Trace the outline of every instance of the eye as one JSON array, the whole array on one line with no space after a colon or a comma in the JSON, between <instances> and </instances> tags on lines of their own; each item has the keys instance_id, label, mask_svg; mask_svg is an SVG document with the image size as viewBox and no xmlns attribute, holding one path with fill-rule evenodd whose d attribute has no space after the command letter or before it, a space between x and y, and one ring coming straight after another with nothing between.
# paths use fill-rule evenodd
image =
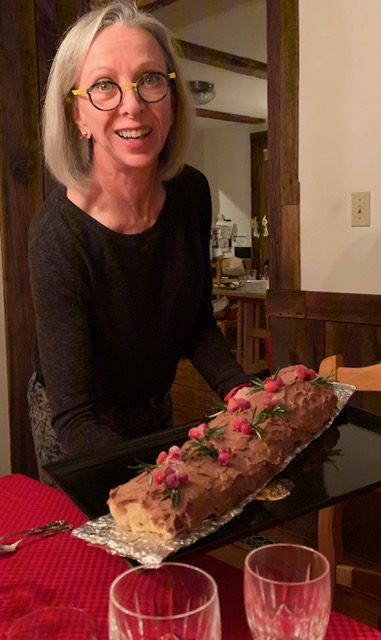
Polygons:
<instances>
[{"instance_id":1,"label":"eye","mask_svg":"<svg viewBox=\"0 0 381 640\"><path fill-rule=\"evenodd\" d=\"M115 91L115 84L111 81L106 80L102 80L94 84L92 88L93 89L102 93L113 92Z\"/></svg>"},{"instance_id":2,"label":"eye","mask_svg":"<svg viewBox=\"0 0 381 640\"><path fill-rule=\"evenodd\" d=\"M163 77L158 73L152 72L150 72L143 75L140 80L140 84L143 86L149 87L153 87L162 82L163 81Z\"/></svg>"}]
</instances>

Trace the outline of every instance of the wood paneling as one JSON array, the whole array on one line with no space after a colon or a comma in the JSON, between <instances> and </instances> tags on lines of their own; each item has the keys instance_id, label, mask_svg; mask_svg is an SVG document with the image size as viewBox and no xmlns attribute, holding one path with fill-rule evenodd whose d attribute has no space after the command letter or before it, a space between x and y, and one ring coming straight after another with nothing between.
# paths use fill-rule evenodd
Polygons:
<instances>
[{"instance_id":1,"label":"wood paneling","mask_svg":"<svg viewBox=\"0 0 381 640\"><path fill-rule=\"evenodd\" d=\"M2 67L1 84L2 106L1 133L1 222L6 320L6 340L11 438L11 454L12 470L36 476L36 468L29 422L26 395L31 369L30 357L34 332L34 315L29 285L27 251L27 234L30 221L41 205L44 195L44 173L40 147L40 105L48 71L48 61L52 59L59 37L75 17L86 9L87 3L78 1L69 3L60 0L52 4L49 0L14 0L10 3L1 3L1 47Z\"/></svg>"},{"instance_id":2,"label":"wood paneling","mask_svg":"<svg viewBox=\"0 0 381 640\"><path fill-rule=\"evenodd\" d=\"M270 231L270 286L275 289L301 289L300 263L299 192L298 169L298 82L299 54L298 31L298 0L267 0L267 29L268 51L272 55L268 57L268 112L269 152L268 161L269 183L268 188Z\"/></svg>"},{"instance_id":3,"label":"wood paneling","mask_svg":"<svg viewBox=\"0 0 381 640\"><path fill-rule=\"evenodd\" d=\"M6 318L6 339L10 420L12 428L11 441L11 458L14 470L28 469L34 471L34 457L32 449L26 398L27 383L31 373L30 353L33 339L34 321L27 272L27 231L31 217L40 204L42 197L42 170L39 152L38 63L34 27L35 20L33 0L15 0L10 3L1 3L1 90L2 102L1 137L1 220L4 284L4 295Z\"/></svg>"}]
</instances>

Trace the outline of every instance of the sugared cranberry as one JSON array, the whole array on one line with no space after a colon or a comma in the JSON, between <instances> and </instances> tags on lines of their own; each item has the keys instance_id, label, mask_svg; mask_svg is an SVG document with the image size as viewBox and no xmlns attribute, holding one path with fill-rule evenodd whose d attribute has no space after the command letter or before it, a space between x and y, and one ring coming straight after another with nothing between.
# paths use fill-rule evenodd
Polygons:
<instances>
[{"instance_id":1,"label":"sugared cranberry","mask_svg":"<svg viewBox=\"0 0 381 640\"><path fill-rule=\"evenodd\" d=\"M167 486L170 490L177 489L180 485L180 483L179 476L174 472L168 474L165 478L165 482Z\"/></svg>"},{"instance_id":2,"label":"sugared cranberry","mask_svg":"<svg viewBox=\"0 0 381 640\"><path fill-rule=\"evenodd\" d=\"M163 471L157 469L153 471L152 475L154 484L159 485L163 484L165 477L165 475Z\"/></svg>"},{"instance_id":3,"label":"sugared cranberry","mask_svg":"<svg viewBox=\"0 0 381 640\"><path fill-rule=\"evenodd\" d=\"M225 466L229 464L231 455L230 449L226 448L225 449L221 449L219 450L218 459L218 463L223 466Z\"/></svg>"},{"instance_id":4,"label":"sugared cranberry","mask_svg":"<svg viewBox=\"0 0 381 640\"><path fill-rule=\"evenodd\" d=\"M181 450L178 446L174 445L175 446L171 446L168 452L168 462L176 462L180 461L182 456L181 451Z\"/></svg>"},{"instance_id":5,"label":"sugared cranberry","mask_svg":"<svg viewBox=\"0 0 381 640\"><path fill-rule=\"evenodd\" d=\"M189 478L187 473L185 472L181 472L183 473L178 473L179 486L181 486L185 485L188 481Z\"/></svg>"},{"instance_id":6,"label":"sugared cranberry","mask_svg":"<svg viewBox=\"0 0 381 640\"><path fill-rule=\"evenodd\" d=\"M307 370L307 369L304 365L300 364L294 366L294 372L296 376L297 377L303 380L306 378Z\"/></svg>"},{"instance_id":7,"label":"sugared cranberry","mask_svg":"<svg viewBox=\"0 0 381 640\"><path fill-rule=\"evenodd\" d=\"M267 392L274 393L278 391L278 386L276 381L272 380L268 381L265 381L264 384L264 390Z\"/></svg>"},{"instance_id":8,"label":"sugared cranberry","mask_svg":"<svg viewBox=\"0 0 381 640\"><path fill-rule=\"evenodd\" d=\"M227 403L227 410L231 412L235 412L239 409L239 405L236 398L232 397L234 398L230 398Z\"/></svg>"},{"instance_id":9,"label":"sugared cranberry","mask_svg":"<svg viewBox=\"0 0 381 640\"><path fill-rule=\"evenodd\" d=\"M167 461L167 453L164 451L163 451L158 454L156 461L157 464L165 464Z\"/></svg>"},{"instance_id":10,"label":"sugared cranberry","mask_svg":"<svg viewBox=\"0 0 381 640\"><path fill-rule=\"evenodd\" d=\"M249 422L247 421L246 421L242 423L240 430L244 435L251 435L252 433L252 428Z\"/></svg>"}]
</instances>

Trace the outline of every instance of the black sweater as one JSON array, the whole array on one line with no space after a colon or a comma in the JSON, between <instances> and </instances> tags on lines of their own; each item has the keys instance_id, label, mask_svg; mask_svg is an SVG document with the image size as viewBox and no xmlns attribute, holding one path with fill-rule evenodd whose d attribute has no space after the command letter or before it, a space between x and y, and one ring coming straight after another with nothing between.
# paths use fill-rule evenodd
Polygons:
<instances>
[{"instance_id":1,"label":"black sweater","mask_svg":"<svg viewBox=\"0 0 381 640\"><path fill-rule=\"evenodd\" d=\"M69 201L64 186L58 187L47 199L30 226L29 241L30 274L36 317L36 343L32 358L34 369L44 378L55 430L68 452L77 453L121 440L108 428L99 408L125 408L143 406L150 397L162 397L172 384L180 357L186 355L214 390L222 397L234 386L249 380L228 349L213 317L211 298L212 289L209 250L211 215L210 191L206 178L194 168L186 167L181 173L166 184L166 199L158 220L152 227L139 234L124 235L108 229Z\"/></svg>"}]
</instances>

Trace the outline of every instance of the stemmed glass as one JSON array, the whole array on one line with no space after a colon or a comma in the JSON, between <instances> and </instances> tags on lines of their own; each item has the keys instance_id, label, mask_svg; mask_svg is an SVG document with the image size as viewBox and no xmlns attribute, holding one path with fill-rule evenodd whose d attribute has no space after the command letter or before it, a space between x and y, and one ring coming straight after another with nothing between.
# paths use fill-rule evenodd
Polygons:
<instances>
[{"instance_id":1,"label":"stemmed glass","mask_svg":"<svg viewBox=\"0 0 381 640\"><path fill-rule=\"evenodd\" d=\"M290 544L269 544L254 550L246 556L244 575L244 592L246 616L252 636L254 640L323 640L329 621L331 601L329 562L323 555L308 547Z\"/></svg>"},{"instance_id":2,"label":"stemmed glass","mask_svg":"<svg viewBox=\"0 0 381 640\"><path fill-rule=\"evenodd\" d=\"M9 630L6 636L7 640L98 640L97 624L92 615L85 611L76 607L64 606L45 606L37 609L16 621Z\"/></svg>"},{"instance_id":3,"label":"stemmed glass","mask_svg":"<svg viewBox=\"0 0 381 640\"><path fill-rule=\"evenodd\" d=\"M182 563L163 563L154 567L135 567L117 577L111 586L109 604L109 640L221 640L220 613L217 586L213 578L200 569Z\"/></svg>"}]
</instances>

